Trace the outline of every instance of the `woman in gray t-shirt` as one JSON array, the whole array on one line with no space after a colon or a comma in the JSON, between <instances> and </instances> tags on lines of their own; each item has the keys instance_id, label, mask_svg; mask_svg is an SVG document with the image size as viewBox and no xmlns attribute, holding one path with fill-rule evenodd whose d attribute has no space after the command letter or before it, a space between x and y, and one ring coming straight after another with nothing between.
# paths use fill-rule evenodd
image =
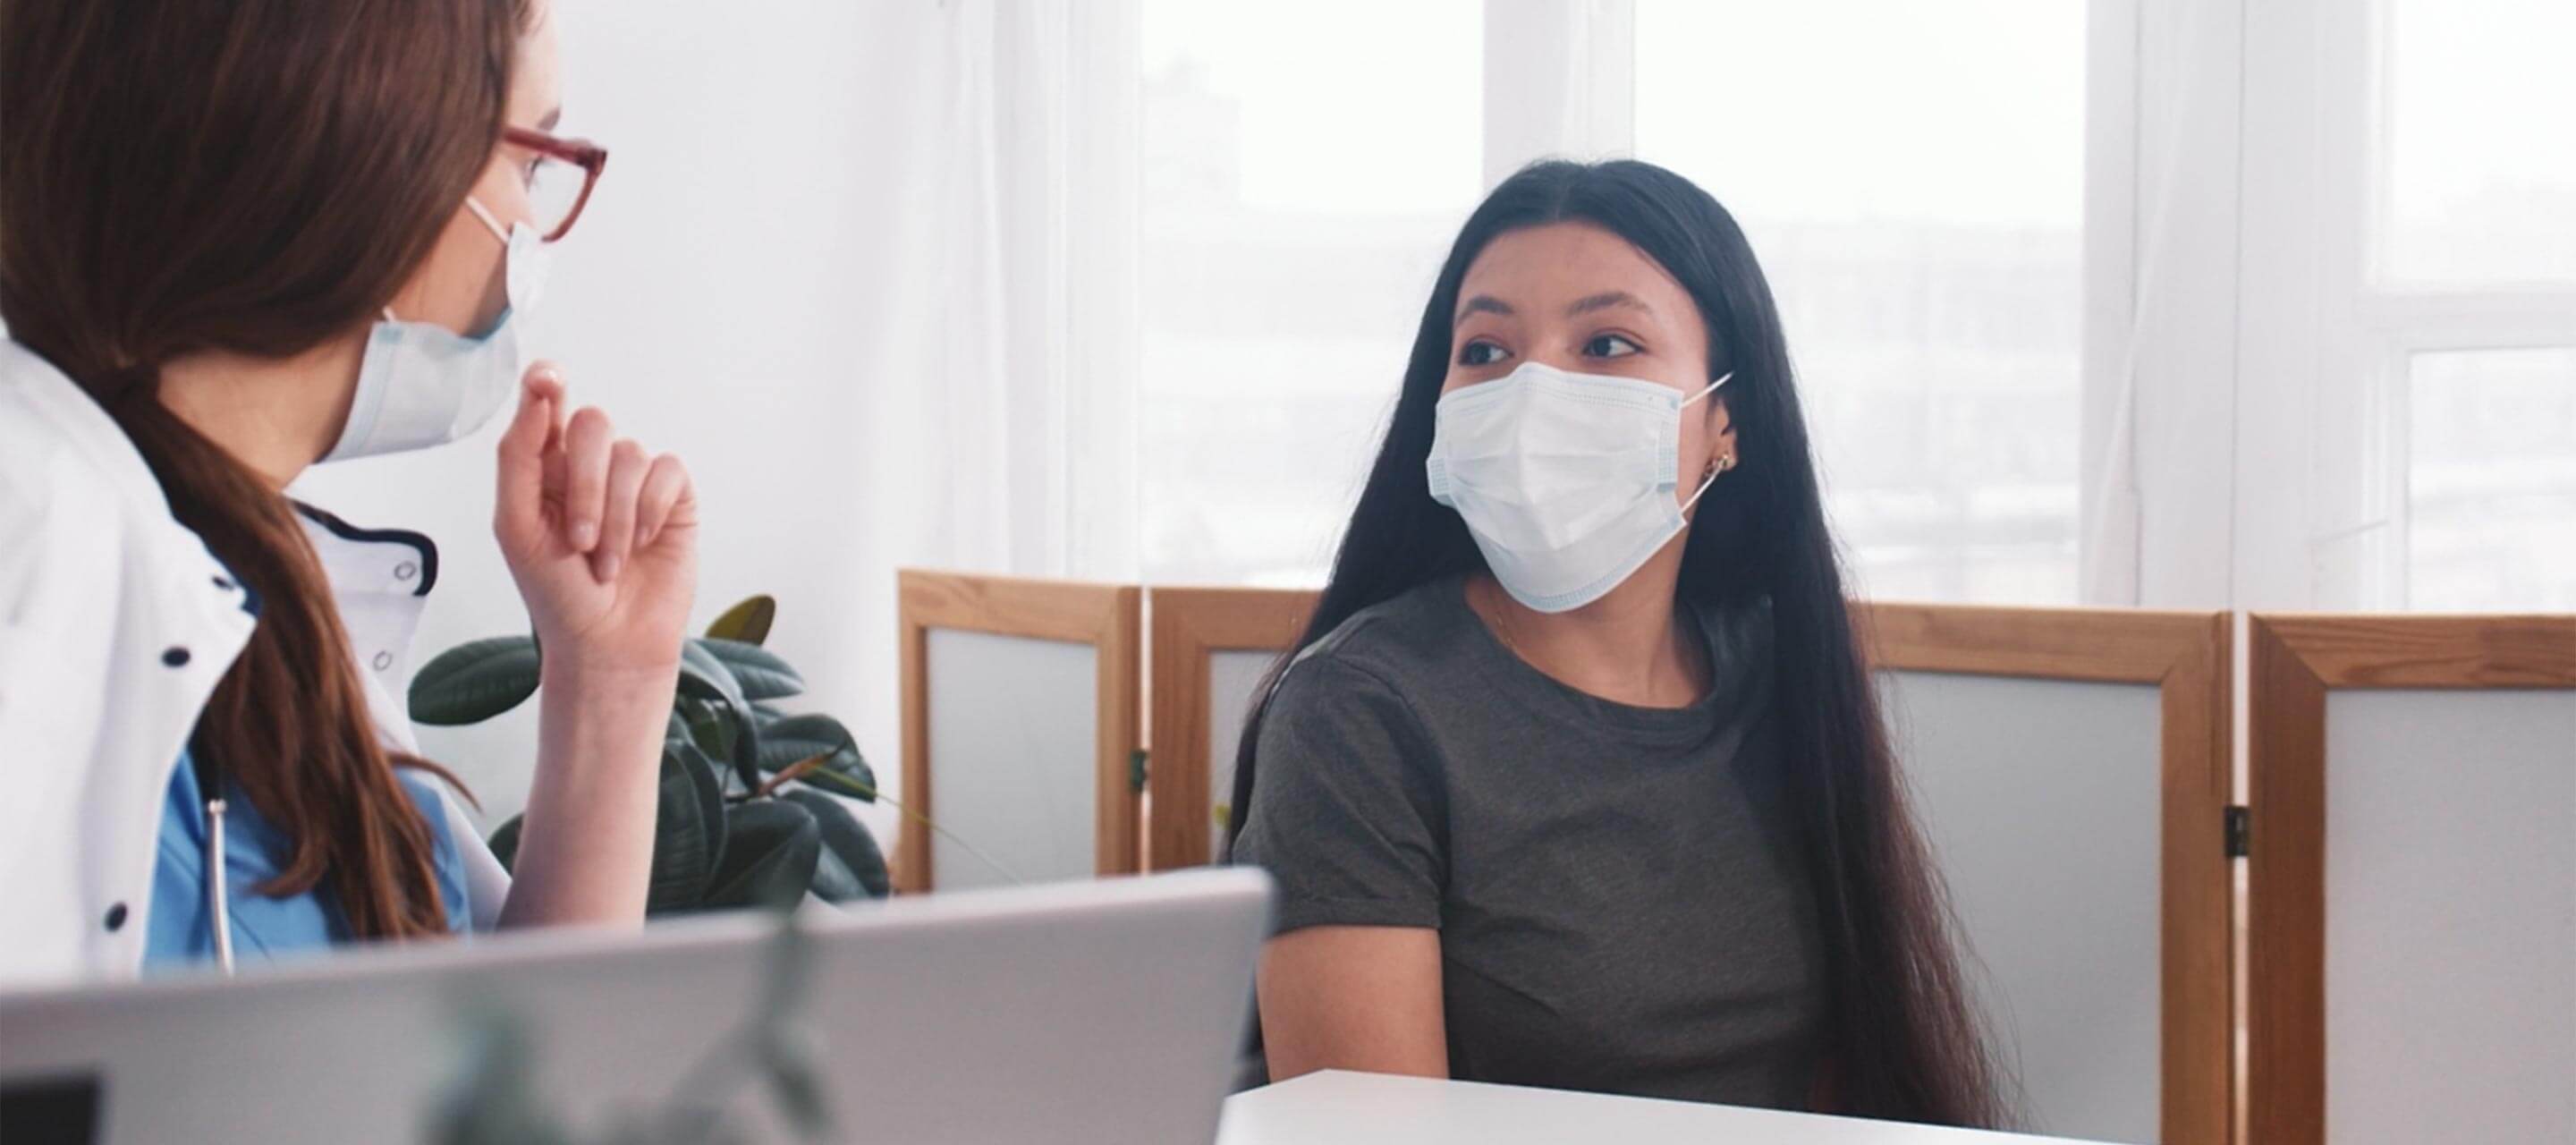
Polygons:
<instances>
[{"instance_id":1,"label":"woman in gray t-shirt","mask_svg":"<svg viewBox=\"0 0 2576 1145\"><path fill-rule=\"evenodd\" d=\"M1851 628L1776 312L1752 252L1724 208L1687 180L1646 163L1539 163L1503 182L1468 221L1433 289L1393 419L1312 623L1252 716L1236 771L1234 860L1267 867L1281 886L1280 929L1260 973L1260 1014L1273 1076L1345 1067L1990 1127L2003 1119L1992 1067L1966 1000L1937 879L1907 809Z\"/></svg>"}]
</instances>

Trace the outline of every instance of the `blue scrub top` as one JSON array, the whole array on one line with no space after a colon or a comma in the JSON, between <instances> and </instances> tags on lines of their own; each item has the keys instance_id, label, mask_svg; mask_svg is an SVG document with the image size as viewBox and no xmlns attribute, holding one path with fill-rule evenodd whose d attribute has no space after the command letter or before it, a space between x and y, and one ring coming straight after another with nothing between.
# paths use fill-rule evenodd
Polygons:
<instances>
[{"instance_id":1,"label":"blue scrub top","mask_svg":"<svg viewBox=\"0 0 2576 1145\"><path fill-rule=\"evenodd\" d=\"M236 785L227 783L225 873L234 955L237 965L318 951L351 938L344 920L328 896L327 883L301 894L276 899L254 889L279 873L292 854L291 841L262 817ZM160 832L144 961L147 970L178 970L213 961L215 949L204 868L207 815L192 757L184 750L173 769ZM434 866L450 931L465 933L471 920L462 857L451 835L441 795L431 781L399 768L397 778L430 829L434 847Z\"/></svg>"}]
</instances>

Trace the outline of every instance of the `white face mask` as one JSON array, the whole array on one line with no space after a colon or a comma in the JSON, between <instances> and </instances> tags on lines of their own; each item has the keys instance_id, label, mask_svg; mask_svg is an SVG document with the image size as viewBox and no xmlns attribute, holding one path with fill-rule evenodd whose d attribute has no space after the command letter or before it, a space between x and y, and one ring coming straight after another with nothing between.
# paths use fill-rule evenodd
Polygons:
<instances>
[{"instance_id":1,"label":"white face mask","mask_svg":"<svg viewBox=\"0 0 2576 1145\"><path fill-rule=\"evenodd\" d=\"M477 337L461 336L435 323L396 320L389 307L370 332L349 418L326 462L415 450L452 442L475 432L508 404L524 368L516 318L532 309L541 293L551 253L533 228L521 221L505 232L483 206L469 196L466 205L506 248L504 269L507 306L491 330Z\"/></svg>"},{"instance_id":2,"label":"white face mask","mask_svg":"<svg viewBox=\"0 0 2576 1145\"><path fill-rule=\"evenodd\" d=\"M1427 471L1433 499L1458 510L1497 579L1516 600L1539 612L1564 612L1596 601L1634 572L1685 527L1684 511L1715 481L1713 472L1685 502L1677 501L1680 411L1726 383L1730 373L1688 399L1668 386L1628 378L1573 374L1530 361L1500 379L1457 390L1441 398Z\"/></svg>"}]
</instances>

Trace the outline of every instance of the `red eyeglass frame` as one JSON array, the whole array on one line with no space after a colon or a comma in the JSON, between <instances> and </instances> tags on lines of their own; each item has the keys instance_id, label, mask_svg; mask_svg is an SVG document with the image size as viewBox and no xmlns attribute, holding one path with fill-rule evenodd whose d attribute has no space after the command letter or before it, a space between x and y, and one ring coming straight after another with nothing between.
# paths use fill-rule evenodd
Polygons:
<instances>
[{"instance_id":1,"label":"red eyeglass frame","mask_svg":"<svg viewBox=\"0 0 2576 1145\"><path fill-rule=\"evenodd\" d=\"M588 140L561 138L535 129L507 126L503 134L504 141L539 153L544 156L579 166L585 172L585 183L566 217L542 240L549 243L559 240L569 231L580 216L605 167L608 157L608 150Z\"/></svg>"}]
</instances>

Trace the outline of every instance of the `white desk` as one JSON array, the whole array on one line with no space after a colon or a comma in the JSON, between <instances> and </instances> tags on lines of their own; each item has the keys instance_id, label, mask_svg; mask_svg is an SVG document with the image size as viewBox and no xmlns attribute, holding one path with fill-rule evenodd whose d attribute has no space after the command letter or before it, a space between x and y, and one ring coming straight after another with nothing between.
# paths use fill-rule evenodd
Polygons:
<instances>
[{"instance_id":1,"label":"white desk","mask_svg":"<svg viewBox=\"0 0 2576 1145\"><path fill-rule=\"evenodd\" d=\"M2060 1140L1806 1114L1485 1084L1326 1071L1236 1095L1227 1101L1218 1145L1510 1145L1583 1141L1651 1145L1663 1142L1723 1142L1744 1145L2073 1145Z\"/></svg>"}]
</instances>

